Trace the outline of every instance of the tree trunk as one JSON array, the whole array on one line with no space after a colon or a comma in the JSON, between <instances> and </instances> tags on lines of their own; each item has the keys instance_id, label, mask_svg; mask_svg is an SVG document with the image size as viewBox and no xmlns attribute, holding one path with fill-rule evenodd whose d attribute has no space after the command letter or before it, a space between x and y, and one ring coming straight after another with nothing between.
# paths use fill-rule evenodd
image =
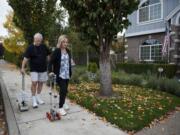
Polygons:
<instances>
[{"instance_id":1,"label":"tree trunk","mask_svg":"<svg viewBox=\"0 0 180 135\"><path fill-rule=\"evenodd\" d=\"M100 59L99 63L100 69L100 94L103 96L111 96L112 94L112 86L111 71L110 56L110 46L108 42L102 43L104 42L99 43L101 44L100 47Z\"/></svg>"},{"instance_id":2,"label":"tree trunk","mask_svg":"<svg viewBox=\"0 0 180 135\"><path fill-rule=\"evenodd\" d=\"M89 65L89 47L87 47L87 53L86 51L87 58L86 56L87 60L87 68Z\"/></svg>"}]
</instances>

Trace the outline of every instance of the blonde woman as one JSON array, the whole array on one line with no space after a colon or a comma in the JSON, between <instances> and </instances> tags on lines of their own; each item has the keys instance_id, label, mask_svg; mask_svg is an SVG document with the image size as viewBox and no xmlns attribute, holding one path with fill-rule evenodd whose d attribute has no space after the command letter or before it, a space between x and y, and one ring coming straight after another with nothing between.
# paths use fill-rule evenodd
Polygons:
<instances>
[{"instance_id":1,"label":"blonde woman","mask_svg":"<svg viewBox=\"0 0 180 135\"><path fill-rule=\"evenodd\" d=\"M68 39L66 35L61 35L58 40L57 47L52 54L49 65L48 70L50 74L51 74L55 73L57 77L56 81L60 88L59 95L60 93L59 103L59 107L58 111L62 116L67 114L66 109L63 108L66 106L64 106L67 93L68 93L68 86L69 80L72 74L71 66L72 62L71 58L71 54L67 47L68 47Z\"/></svg>"}]
</instances>

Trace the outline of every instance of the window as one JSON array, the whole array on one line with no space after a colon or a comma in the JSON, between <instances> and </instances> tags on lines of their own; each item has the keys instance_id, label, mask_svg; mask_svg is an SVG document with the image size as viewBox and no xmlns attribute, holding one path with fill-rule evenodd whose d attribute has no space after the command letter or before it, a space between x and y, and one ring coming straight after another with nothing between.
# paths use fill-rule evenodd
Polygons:
<instances>
[{"instance_id":1,"label":"window","mask_svg":"<svg viewBox=\"0 0 180 135\"><path fill-rule=\"evenodd\" d=\"M140 60L143 61L160 61L162 59L162 55L161 51L162 49L162 45L158 40L154 39L149 39L151 40L146 40L146 41L142 43L142 46L141 44L139 49L140 49L139 53L140 51Z\"/></svg>"},{"instance_id":2,"label":"window","mask_svg":"<svg viewBox=\"0 0 180 135\"><path fill-rule=\"evenodd\" d=\"M176 20L176 25L180 25L180 11L177 15Z\"/></svg>"},{"instance_id":3,"label":"window","mask_svg":"<svg viewBox=\"0 0 180 135\"><path fill-rule=\"evenodd\" d=\"M139 13L139 23L151 21L161 19L162 17L162 5L161 0L146 0L145 2L141 4L138 11Z\"/></svg>"}]
</instances>

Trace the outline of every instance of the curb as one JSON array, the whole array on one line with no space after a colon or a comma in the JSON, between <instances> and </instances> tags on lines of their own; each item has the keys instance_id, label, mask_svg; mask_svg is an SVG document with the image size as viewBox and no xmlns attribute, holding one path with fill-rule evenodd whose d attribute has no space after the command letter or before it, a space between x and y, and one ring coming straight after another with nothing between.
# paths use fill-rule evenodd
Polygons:
<instances>
[{"instance_id":1,"label":"curb","mask_svg":"<svg viewBox=\"0 0 180 135\"><path fill-rule=\"evenodd\" d=\"M8 128L8 134L11 135L20 135L20 131L17 124L14 113L12 107L9 96L8 95L7 89L4 82L2 78L0 76L0 89L2 93L3 101L5 110L5 114Z\"/></svg>"}]
</instances>

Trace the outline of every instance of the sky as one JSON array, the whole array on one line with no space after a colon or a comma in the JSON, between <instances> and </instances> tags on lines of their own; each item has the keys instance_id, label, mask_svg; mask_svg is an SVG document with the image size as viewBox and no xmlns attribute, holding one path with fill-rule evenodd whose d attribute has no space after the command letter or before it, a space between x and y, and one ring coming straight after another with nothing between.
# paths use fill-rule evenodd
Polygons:
<instances>
[{"instance_id":1,"label":"sky","mask_svg":"<svg viewBox=\"0 0 180 135\"><path fill-rule=\"evenodd\" d=\"M3 24L6 20L6 16L8 13L8 12L12 10L10 6L8 5L7 0L0 0L0 36L7 36L8 35L7 31L3 26Z\"/></svg>"}]
</instances>

